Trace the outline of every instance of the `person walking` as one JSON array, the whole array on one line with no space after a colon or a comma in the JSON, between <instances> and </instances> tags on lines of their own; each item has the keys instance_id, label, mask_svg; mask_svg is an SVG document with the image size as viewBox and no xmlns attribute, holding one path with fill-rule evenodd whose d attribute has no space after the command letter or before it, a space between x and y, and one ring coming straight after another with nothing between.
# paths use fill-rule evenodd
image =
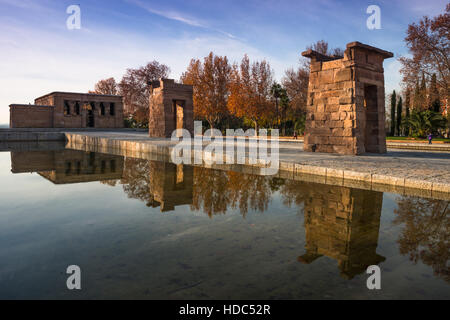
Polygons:
<instances>
[{"instance_id":1,"label":"person walking","mask_svg":"<svg viewBox=\"0 0 450 320\"><path fill-rule=\"evenodd\" d=\"M428 138L429 144L432 144L432 140L433 136L430 132L429 136L428 134Z\"/></svg>"},{"instance_id":2,"label":"person walking","mask_svg":"<svg viewBox=\"0 0 450 320\"><path fill-rule=\"evenodd\" d=\"M294 132L293 138L296 140L298 139L297 132L295 129Z\"/></svg>"}]
</instances>

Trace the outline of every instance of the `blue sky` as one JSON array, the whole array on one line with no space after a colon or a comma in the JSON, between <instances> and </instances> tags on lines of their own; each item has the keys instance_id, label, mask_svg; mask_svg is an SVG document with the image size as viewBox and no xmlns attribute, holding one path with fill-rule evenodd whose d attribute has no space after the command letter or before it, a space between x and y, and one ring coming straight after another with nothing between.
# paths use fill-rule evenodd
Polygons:
<instances>
[{"instance_id":1,"label":"blue sky","mask_svg":"<svg viewBox=\"0 0 450 320\"><path fill-rule=\"evenodd\" d=\"M310 44L321 39L328 41L332 47L344 47L347 42L358 41L394 52L395 57L408 54L403 41L408 24L426 15L432 16L444 12L446 0L339 1L323 0L274 1L259 0L223 1L185 0L165 1L127 0L68 0L0 0L0 124L9 122L9 104L33 102L34 98L52 91L88 92L98 80L112 76L119 80L127 68L143 65L148 61L157 60L171 67L171 77L177 79L186 68L191 58L201 58L212 52L239 61L246 52L251 59L267 59L275 72L276 79L281 79L285 69L297 66L302 51ZM394 58L385 61L386 92L399 87L399 62ZM74 3L81 6L81 30L70 30L66 28L67 13L66 8ZM381 30L368 30L366 26L368 5L378 5L381 9Z\"/></svg>"}]
</instances>

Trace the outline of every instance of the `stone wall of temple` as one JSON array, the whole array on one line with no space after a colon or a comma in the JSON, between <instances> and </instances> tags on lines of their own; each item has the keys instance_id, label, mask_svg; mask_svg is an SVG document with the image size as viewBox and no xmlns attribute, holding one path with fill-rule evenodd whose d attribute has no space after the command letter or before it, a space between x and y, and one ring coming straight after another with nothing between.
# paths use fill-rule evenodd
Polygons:
<instances>
[{"instance_id":1,"label":"stone wall of temple","mask_svg":"<svg viewBox=\"0 0 450 320\"><path fill-rule=\"evenodd\" d=\"M54 107L46 105L47 106L26 105L14 104L10 106L10 128L53 128L53 117Z\"/></svg>"},{"instance_id":2,"label":"stone wall of temple","mask_svg":"<svg viewBox=\"0 0 450 320\"><path fill-rule=\"evenodd\" d=\"M62 92L55 92L35 99L35 105L10 105L10 128L85 128L89 127L96 128L123 128L123 108L122 97L118 96Z\"/></svg>"}]
</instances>

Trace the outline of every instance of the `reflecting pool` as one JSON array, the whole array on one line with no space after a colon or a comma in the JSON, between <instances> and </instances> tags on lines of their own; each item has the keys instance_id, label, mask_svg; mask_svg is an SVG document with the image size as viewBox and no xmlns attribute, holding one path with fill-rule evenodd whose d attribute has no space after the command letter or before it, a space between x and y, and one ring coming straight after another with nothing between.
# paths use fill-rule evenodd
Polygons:
<instances>
[{"instance_id":1,"label":"reflecting pool","mask_svg":"<svg viewBox=\"0 0 450 320\"><path fill-rule=\"evenodd\" d=\"M401 195L293 180L123 157L61 148L56 150L0 152L0 298L5 299L81 299L350 299L450 299L450 201ZM66 286L68 265L77 265L81 268L82 290L69 291ZM368 290L366 268L377 264L381 269L381 290Z\"/></svg>"}]
</instances>

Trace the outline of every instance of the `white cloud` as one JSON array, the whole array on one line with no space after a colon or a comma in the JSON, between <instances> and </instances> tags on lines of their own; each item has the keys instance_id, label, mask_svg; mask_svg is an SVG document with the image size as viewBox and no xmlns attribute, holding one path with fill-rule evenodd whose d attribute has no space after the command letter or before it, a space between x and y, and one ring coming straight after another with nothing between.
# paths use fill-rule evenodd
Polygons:
<instances>
[{"instance_id":1,"label":"white cloud","mask_svg":"<svg viewBox=\"0 0 450 320\"><path fill-rule=\"evenodd\" d=\"M156 33L153 38L148 32L145 36L132 33L117 32L113 30L101 30L93 27L91 32L60 30L55 31L33 30L12 24L0 25L0 38L2 42L2 50L0 50L0 89L0 123L9 123L9 104L34 102L34 98L52 91L63 91L86 92L93 88L96 81L113 76L119 81L127 68L140 66L152 60L156 60L169 66L172 70L171 77L178 79L192 58L203 58L211 51L219 55L225 55L232 61L239 61L245 52L253 59L267 59L279 76L287 66L285 61L280 61L239 40L217 35L194 37L186 35L175 38L157 38Z\"/></svg>"},{"instance_id":2,"label":"white cloud","mask_svg":"<svg viewBox=\"0 0 450 320\"><path fill-rule=\"evenodd\" d=\"M207 23L195 18L189 17L180 13L176 11L170 10L158 10L139 0L126 0L126 2L133 4L143 9L152 14L155 14L164 18L184 23L191 26L203 28L212 31L220 33L227 36L231 38L235 38L234 34L209 26Z\"/></svg>"}]
</instances>

